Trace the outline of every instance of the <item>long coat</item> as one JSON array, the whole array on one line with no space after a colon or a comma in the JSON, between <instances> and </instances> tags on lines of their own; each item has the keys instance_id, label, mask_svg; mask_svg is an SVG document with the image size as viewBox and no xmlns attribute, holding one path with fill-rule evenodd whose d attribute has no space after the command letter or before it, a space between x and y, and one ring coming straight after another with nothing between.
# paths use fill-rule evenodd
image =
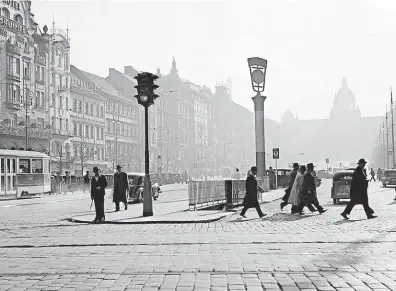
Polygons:
<instances>
[{"instance_id":1,"label":"long coat","mask_svg":"<svg viewBox=\"0 0 396 291\"><path fill-rule=\"evenodd\" d=\"M257 192L257 181L254 175L249 175L246 180L245 186L246 190L246 193L244 198L243 205L244 207L251 208L255 207L258 203Z\"/></svg>"},{"instance_id":2,"label":"long coat","mask_svg":"<svg viewBox=\"0 0 396 291\"><path fill-rule=\"evenodd\" d=\"M316 185L314 176L310 173L306 172L303 177L302 191L301 192L300 198L300 202L306 205L319 203L318 202L316 190Z\"/></svg>"},{"instance_id":3,"label":"long coat","mask_svg":"<svg viewBox=\"0 0 396 291\"><path fill-rule=\"evenodd\" d=\"M354 171L352 178L350 190L350 194L351 200L352 201L356 204L362 204L366 202L368 202L368 182L366 173L361 168L357 167Z\"/></svg>"},{"instance_id":4,"label":"long coat","mask_svg":"<svg viewBox=\"0 0 396 291\"><path fill-rule=\"evenodd\" d=\"M294 206L298 206L299 205L300 195L303 185L304 175L299 172L296 177L294 181L294 183L290 193L290 197L289 198L288 203L294 205Z\"/></svg>"},{"instance_id":5,"label":"long coat","mask_svg":"<svg viewBox=\"0 0 396 291\"><path fill-rule=\"evenodd\" d=\"M91 198L103 198L105 195L105 189L107 186L107 181L105 176L101 175L99 175L97 182L94 175L91 180ZM95 189L98 187L100 187L99 189Z\"/></svg>"},{"instance_id":6,"label":"long coat","mask_svg":"<svg viewBox=\"0 0 396 291\"><path fill-rule=\"evenodd\" d=\"M294 182L298 172L297 171L293 169L290 173L289 176L288 186L285 190L285 194L282 198L282 199L284 202L288 202L291 192Z\"/></svg>"},{"instance_id":7,"label":"long coat","mask_svg":"<svg viewBox=\"0 0 396 291\"><path fill-rule=\"evenodd\" d=\"M126 192L128 188L128 181L127 174L124 172L118 173L118 172L114 174L114 185L113 202L118 203L118 202L122 202L127 203Z\"/></svg>"}]
</instances>

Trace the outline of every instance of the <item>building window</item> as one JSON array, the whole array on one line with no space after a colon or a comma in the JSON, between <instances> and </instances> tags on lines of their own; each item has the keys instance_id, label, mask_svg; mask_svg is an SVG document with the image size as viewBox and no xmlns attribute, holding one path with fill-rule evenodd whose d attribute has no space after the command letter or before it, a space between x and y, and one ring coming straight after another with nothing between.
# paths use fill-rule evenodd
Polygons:
<instances>
[{"instance_id":1,"label":"building window","mask_svg":"<svg viewBox=\"0 0 396 291\"><path fill-rule=\"evenodd\" d=\"M67 132L69 129L68 125L69 121L67 118L65 121L65 128Z\"/></svg>"},{"instance_id":2,"label":"building window","mask_svg":"<svg viewBox=\"0 0 396 291\"><path fill-rule=\"evenodd\" d=\"M40 92L38 91L36 91L36 96L35 105L36 107L40 107Z\"/></svg>"},{"instance_id":3,"label":"building window","mask_svg":"<svg viewBox=\"0 0 396 291\"><path fill-rule=\"evenodd\" d=\"M75 122L73 122L73 131L75 136L77 136L77 123Z\"/></svg>"},{"instance_id":4,"label":"building window","mask_svg":"<svg viewBox=\"0 0 396 291\"><path fill-rule=\"evenodd\" d=\"M75 99L73 99L73 111L76 112L77 110L77 100Z\"/></svg>"},{"instance_id":5,"label":"building window","mask_svg":"<svg viewBox=\"0 0 396 291\"><path fill-rule=\"evenodd\" d=\"M89 105L86 101L85 104L85 114L89 114Z\"/></svg>"},{"instance_id":6,"label":"building window","mask_svg":"<svg viewBox=\"0 0 396 291\"><path fill-rule=\"evenodd\" d=\"M59 118L59 126L60 124L59 128L60 126L60 131L63 131L63 119L61 118Z\"/></svg>"},{"instance_id":7,"label":"building window","mask_svg":"<svg viewBox=\"0 0 396 291\"><path fill-rule=\"evenodd\" d=\"M100 139L100 131L99 127L96 127L96 138L99 139Z\"/></svg>"},{"instance_id":8,"label":"building window","mask_svg":"<svg viewBox=\"0 0 396 291\"><path fill-rule=\"evenodd\" d=\"M61 96L59 96L59 108L63 108L63 97Z\"/></svg>"},{"instance_id":9,"label":"building window","mask_svg":"<svg viewBox=\"0 0 396 291\"><path fill-rule=\"evenodd\" d=\"M101 128L101 132L100 139L103 140L104 138L104 130L105 129Z\"/></svg>"},{"instance_id":10,"label":"building window","mask_svg":"<svg viewBox=\"0 0 396 291\"><path fill-rule=\"evenodd\" d=\"M81 124L79 124L79 136L83 136L83 125Z\"/></svg>"},{"instance_id":11,"label":"building window","mask_svg":"<svg viewBox=\"0 0 396 291\"><path fill-rule=\"evenodd\" d=\"M89 125L86 125L85 128L85 137L89 137Z\"/></svg>"},{"instance_id":12,"label":"building window","mask_svg":"<svg viewBox=\"0 0 396 291\"><path fill-rule=\"evenodd\" d=\"M83 111L82 102L83 101L79 101L79 103L78 112L81 113Z\"/></svg>"},{"instance_id":13,"label":"building window","mask_svg":"<svg viewBox=\"0 0 396 291\"><path fill-rule=\"evenodd\" d=\"M90 113L93 117L94 113L94 106L92 103L90 106Z\"/></svg>"},{"instance_id":14,"label":"building window","mask_svg":"<svg viewBox=\"0 0 396 291\"><path fill-rule=\"evenodd\" d=\"M69 101L68 97L64 98L67 100L65 100L66 104L66 110L69 110L69 102L67 101Z\"/></svg>"}]
</instances>

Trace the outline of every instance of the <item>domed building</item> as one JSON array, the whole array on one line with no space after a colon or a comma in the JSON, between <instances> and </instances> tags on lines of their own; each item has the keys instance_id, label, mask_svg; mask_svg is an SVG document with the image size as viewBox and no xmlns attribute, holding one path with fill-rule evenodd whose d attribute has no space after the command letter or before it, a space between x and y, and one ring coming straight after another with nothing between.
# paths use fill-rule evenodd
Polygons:
<instances>
[{"instance_id":1,"label":"domed building","mask_svg":"<svg viewBox=\"0 0 396 291\"><path fill-rule=\"evenodd\" d=\"M277 131L274 136L267 135L267 140L277 140L280 151L280 159L277 164L286 167L293 162L305 163L310 162L314 163L320 168L326 168L325 158L330 158L330 166L339 167L340 161L354 161L362 157L370 159L372 155L372 147L375 142L378 135L378 130L384 117L362 117L353 92L348 86L345 76L341 81L341 86L336 92L329 119L300 120L296 117L288 110L283 115ZM268 165L274 162L270 159Z\"/></svg>"},{"instance_id":2,"label":"domed building","mask_svg":"<svg viewBox=\"0 0 396 291\"><path fill-rule=\"evenodd\" d=\"M361 118L361 112L356 104L356 100L354 94L347 84L345 76L342 80L342 84L341 87L336 94L334 100L332 109L330 113L330 119L352 119Z\"/></svg>"},{"instance_id":3,"label":"domed building","mask_svg":"<svg viewBox=\"0 0 396 291\"><path fill-rule=\"evenodd\" d=\"M281 120L282 124L290 123L295 121L296 119L293 114L290 110L287 110L283 115Z\"/></svg>"}]
</instances>

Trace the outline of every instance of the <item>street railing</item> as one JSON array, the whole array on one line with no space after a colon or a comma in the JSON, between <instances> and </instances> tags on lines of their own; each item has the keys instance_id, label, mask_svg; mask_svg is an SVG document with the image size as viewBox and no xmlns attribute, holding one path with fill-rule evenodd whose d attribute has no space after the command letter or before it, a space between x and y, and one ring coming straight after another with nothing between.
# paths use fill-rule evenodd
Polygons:
<instances>
[{"instance_id":1,"label":"street railing","mask_svg":"<svg viewBox=\"0 0 396 291\"><path fill-rule=\"evenodd\" d=\"M227 211L228 210L242 205L246 193L245 186L246 180L219 180L213 181L189 181L188 184L189 204L189 208L196 210L199 208L207 207L225 203ZM269 178L264 176L264 179L258 179L257 181L259 186L266 192L270 191L269 184ZM258 192L258 201L262 201L262 193Z\"/></svg>"}]
</instances>

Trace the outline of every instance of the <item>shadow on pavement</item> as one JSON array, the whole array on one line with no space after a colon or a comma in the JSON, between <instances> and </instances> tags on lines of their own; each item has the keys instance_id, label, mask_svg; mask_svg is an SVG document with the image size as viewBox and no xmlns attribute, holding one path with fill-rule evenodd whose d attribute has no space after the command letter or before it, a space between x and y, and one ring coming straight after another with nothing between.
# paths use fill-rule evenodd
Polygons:
<instances>
[{"instance_id":1,"label":"shadow on pavement","mask_svg":"<svg viewBox=\"0 0 396 291\"><path fill-rule=\"evenodd\" d=\"M355 220L351 219L347 220L342 218L340 219L342 220L334 222L333 225L341 225L343 224L356 222L361 221L368 220L366 219L357 219Z\"/></svg>"}]
</instances>

